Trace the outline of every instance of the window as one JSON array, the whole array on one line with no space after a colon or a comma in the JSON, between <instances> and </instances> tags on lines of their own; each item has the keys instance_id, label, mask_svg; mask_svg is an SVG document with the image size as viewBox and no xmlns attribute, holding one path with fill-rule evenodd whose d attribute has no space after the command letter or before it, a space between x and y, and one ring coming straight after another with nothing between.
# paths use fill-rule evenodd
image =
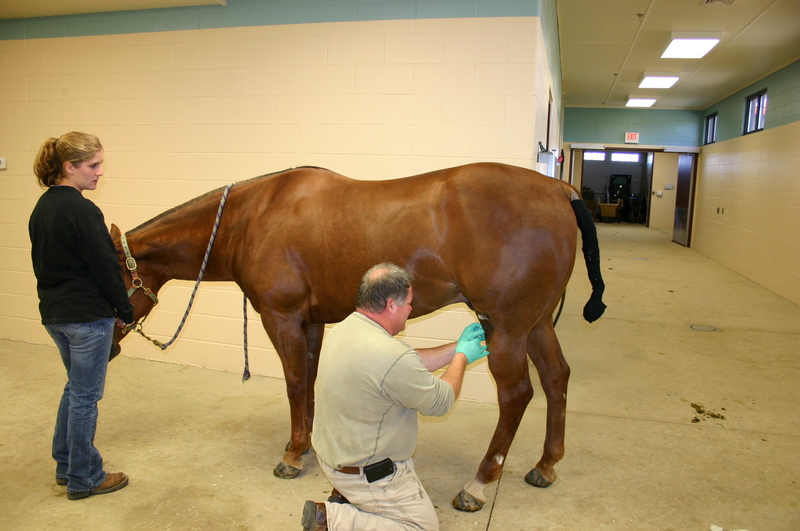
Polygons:
<instances>
[{"instance_id":1,"label":"window","mask_svg":"<svg viewBox=\"0 0 800 531\"><path fill-rule=\"evenodd\" d=\"M767 105L767 92L765 90L747 98L747 103L744 134L755 132L763 130Z\"/></svg>"},{"instance_id":2,"label":"window","mask_svg":"<svg viewBox=\"0 0 800 531\"><path fill-rule=\"evenodd\" d=\"M705 127L704 144L708 144L716 142L716 134L718 113L714 113L706 117Z\"/></svg>"},{"instance_id":3,"label":"window","mask_svg":"<svg viewBox=\"0 0 800 531\"><path fill-rule=\"evenodd\" d=\"M612 153L611 158L611 162L640 162L640 153Z\"/></svg>"},{"instance_id":4,"label":"window","mask_svg":"<svg viewBox=\"0 0 800 531\"><path fill-rule=\"evenodd\" d=\"M585 151L583 155L583 160L588 161L605 161L606 157L605 152Z\"/></svg>"}]
</instances>

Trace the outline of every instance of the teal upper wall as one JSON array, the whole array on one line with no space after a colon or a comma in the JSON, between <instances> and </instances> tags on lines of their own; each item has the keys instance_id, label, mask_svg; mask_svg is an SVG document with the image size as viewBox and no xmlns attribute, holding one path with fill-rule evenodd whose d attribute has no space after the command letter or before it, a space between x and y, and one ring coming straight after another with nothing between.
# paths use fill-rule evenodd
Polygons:
<instances>
[{"instance_id":1,"label":"teal upper wall","mask_svg":"<svg viewBox=\"0 0 800 531\"><path fill-rule=\"evenodd\" d=\"M717 125L717 142L734 138L743 135L746 103L748 97L763 90L767 91L768 100L765 121L765 129L776 127L800 120L800 61L796 61L788 66L768 76L703 111L704 117L718 112Z\"/></svg>"},{"instance_id":2,"label":"teal upper wall","mask_svg":"<svg viewBox=\"0 0 800 531\"><path fill-rule=\"evenodd\" d=\"M743 135L746 97L766 89L768 96L767 113L765 121L765 129L777 127L800 120L800 60L754 83L703 111L635 109L565 108L564 133L564 142L623 144L625 132L640 132L640 144L679 146L701 146L705 117L718 112L717 133L717 143Z\"/></svg>"},{"instance_id":3,"label":"teal upper wall","mask_svg":"<svg viewBox=\"0 0 800 531\"><path fill-rule=\"evenodd\" d=\"M11 40L167 31L232 27L369 20L386 20L531 16L539 16L541 1L555 14L555 0L449 0L445 1L361 0L228 0L227 6L201 6L20 19L0 20L0 40Z\"/></svg>"},{"instance_id":4,"label":"teal upper wall","mask_svg":"<svg viewBox=\"0 0 800 531\"><path fill-rule=\"evenodd\" d=\"M702 111L682 110L578 108L565 108L563 142L623 144L626 132L639 132L639 144L646 145L673 146L699 146L702 138Z\"/></svg>"}]
</instances>

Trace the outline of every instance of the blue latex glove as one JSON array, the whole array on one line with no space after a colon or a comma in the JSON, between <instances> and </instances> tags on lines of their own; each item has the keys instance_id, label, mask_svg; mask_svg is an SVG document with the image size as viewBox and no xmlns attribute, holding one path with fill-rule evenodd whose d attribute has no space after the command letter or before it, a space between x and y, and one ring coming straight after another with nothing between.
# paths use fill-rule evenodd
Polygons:
<instances>
[{"instance_id":1,"label":"blue latex glove","mask_svg":"<svg viewBox=\"0 0 800 531\"><path fill-rule=\"evenodd\" d=\"M465 342L476 338L481 341L485 340L485 333L482 327L479 323L473 323L464 328L462 333L458 340L459 343L463 341Z\"/></svg>"},{"instance_id":2,"label":"blue latex glove","mask_svg":"<svg viewBox=\"0 0 800 531\"><path fill-rule=\"evenodd\" d=\"M456 348L456 352L461 352L467 357L468 365L477 360L489 355L488 348L481 342L485 340L485 333L482 327L479 323L474 323L466 327L459 338Z\"/></svg>"}]
</instances>

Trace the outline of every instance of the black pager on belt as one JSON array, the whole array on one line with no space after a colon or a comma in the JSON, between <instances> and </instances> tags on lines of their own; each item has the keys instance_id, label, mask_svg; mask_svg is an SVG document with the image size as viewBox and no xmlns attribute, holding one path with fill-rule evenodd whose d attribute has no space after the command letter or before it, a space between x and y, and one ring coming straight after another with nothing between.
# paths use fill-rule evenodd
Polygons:
<instances>
[{"instance_id":1,"label":"black pager on belt","mask_svg":"<svg viewBox=\"0 0 800 531\"><path fill-rule=\"evenodd\" d=\"M382 461L365 466L364 470L367 481L370 483L377 481L391 475L394 471L394 464L390 458L387 458Z\"/></svg>"}]
</instances>

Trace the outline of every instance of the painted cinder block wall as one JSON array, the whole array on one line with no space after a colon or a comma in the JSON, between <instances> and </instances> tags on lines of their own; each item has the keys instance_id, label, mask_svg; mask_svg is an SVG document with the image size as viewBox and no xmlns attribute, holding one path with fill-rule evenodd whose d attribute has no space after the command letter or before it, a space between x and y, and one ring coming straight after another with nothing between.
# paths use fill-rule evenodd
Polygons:
<instances>
[{"instance_id":1,"label":"painted cinder block wall","mask_svg":"<svg viewBox=\"0 0 800 531\"><path fill-rule=\"evenodd\" d=\"M703 147L698 175L693 247L709 257L795 303L800 305L800 121Z\"/></svg>"},{"instance_id":2,"label":"painted cinder block wall","mask_svg":"<svg viewBox=\"0 0 800 531\"><path fill-rule=\"evenodd\" d=\"M699 156L693 247L737 272L795 303L800 305L800 60L747 87L706 110L704 116L718 112L718 141L703 147ZM743 135L746 98L763 89L767 89L768 101L764 131Z\"/></svg>"},{"instance_id":3,"label":"painted cinder block wall","mask_svg":"<svg viewBox=\"0 0 800 531\"><path fill-rule=\"evenodd\" d=\"M43 140L76 129L98 134L105 147L105 175L96 191L85 194L103 210L107 221L127 231L171 207L225 184L300 165L319 165L358 179L390 179L477 161L497 161L533 168L537 140L545 137L549 95L561 93L550 62L558 35L547 34L539 15L540 2L342 2L332 12L311 1L273 2L266 9L253 0L228 0L228 7L204 7L4 21L0 22L0 155L8 160L0 193L0 338L51 344L39 320L26 221L40 193L30 167ZM242 294L234 283L203 283L180 339L164 352L137 336L123 342L124 355L238 371L242 368ZM474 317L465 307L451 307L411 323L404 336L413 346L430 346L454 339ZM188 301L192 283L172 281L160 293L161 302L145 323L147 333L163 341L173 334ZM253 309L249 309L250 366L253 373L282 378L281 365ZM496 391L484 361L470 370L464 397L496 402ZM551 117L551 138L560 141L559 100ZM554 1L542 1L541 8L554 14Z\"/></svg>"}]
</instances>

